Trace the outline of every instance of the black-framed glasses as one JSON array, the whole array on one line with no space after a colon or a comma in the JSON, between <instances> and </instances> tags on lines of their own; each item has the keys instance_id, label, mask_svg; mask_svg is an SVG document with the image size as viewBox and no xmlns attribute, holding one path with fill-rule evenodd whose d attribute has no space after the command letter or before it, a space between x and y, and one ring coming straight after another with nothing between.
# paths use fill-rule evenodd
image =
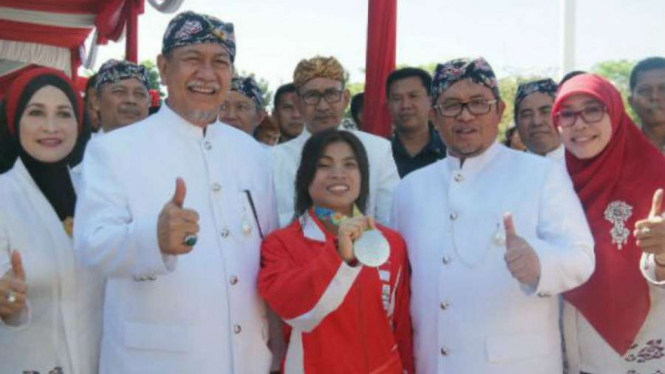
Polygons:
<instances>
[{"instance_id":1,"label":"black-framed glasses","mask_svg":"<svg viewBox=\"0 0 665 374\"><path fill-rule=\"evenodd\" d=\"M478 99L465 102L451 102L439 104L433 106L437 112L439 116L446 117L457 117L463 110L466 107L469 112L473 115L483 115L488 113L492 105L498 101L497 99L491 100Z\"/></svg>"},{"instance_id":2,"label":"black-framed glasses","mask_svg":"<svg viewBox=\"0 0 665 374\"><path fill-rule=\"evenodd\" d=\"M308 105L318 105L323 97L328 104L340 102L342 97L343 91L336 89L329 89L322 92L313 90L305 92L305 93L300 95L305 103Z\"/></svg>"},{"instance_id":3,"label":"black-framed glasses","mask_svg":"<svg viewBox=\"0 0 665 374\"><path fill-rule=\"evenodd\" d=\"M606 111L605 107L601 105L592 105L576 111L565 109L557 112L555 116L556 124L560 127L572 127L576 122L578 117L580 117L588 124L599 122L603 117Z\"/></svg>"}]
</instances>

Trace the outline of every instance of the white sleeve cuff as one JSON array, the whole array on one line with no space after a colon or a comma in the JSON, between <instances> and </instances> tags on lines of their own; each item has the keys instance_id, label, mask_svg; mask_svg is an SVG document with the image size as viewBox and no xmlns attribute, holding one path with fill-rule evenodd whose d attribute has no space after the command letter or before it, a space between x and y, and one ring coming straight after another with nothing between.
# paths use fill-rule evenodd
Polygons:
<instances>
[{"instance_id":1,"label":"white sleeve cuff","mask_svg":"<svg viewBox=\"0 0 665 374\"><path fill-rule=\"evenodd\" d=\"M655 255L651 254L644 253L641 258L640 263L640 268L645 279L652 285L665 288L665 280L658 281L656 277L656 270Z\"/></svg>"}]
</instances>

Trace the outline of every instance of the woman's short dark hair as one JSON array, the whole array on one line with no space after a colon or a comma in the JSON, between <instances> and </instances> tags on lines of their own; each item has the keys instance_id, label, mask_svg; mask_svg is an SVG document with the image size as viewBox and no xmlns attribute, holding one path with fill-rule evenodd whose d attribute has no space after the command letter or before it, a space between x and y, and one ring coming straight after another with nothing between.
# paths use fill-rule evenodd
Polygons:
<instances>
[{"instance_id":1,"label":"woman's short dark hair","mask_svg":"<svg viewBox=\"0 0 665 374\"><path fill-rule=\"evenodd\" d=\"M318 163L328 145L341 142L348 144L351 148L356 158L359 167L360 175L360 189L359 196L355 203L361 211L365 214L369 191L369 163L366 151L360 140L352 133L348 131L334 129L330 129L314 134L305 144L301 156L301 162L296 174L295 189L296 200L295 205L295 210L296 218L305 213L313 204L313 202L309 193L309 188L316 174Z\"/></svg>"}]
</instances>

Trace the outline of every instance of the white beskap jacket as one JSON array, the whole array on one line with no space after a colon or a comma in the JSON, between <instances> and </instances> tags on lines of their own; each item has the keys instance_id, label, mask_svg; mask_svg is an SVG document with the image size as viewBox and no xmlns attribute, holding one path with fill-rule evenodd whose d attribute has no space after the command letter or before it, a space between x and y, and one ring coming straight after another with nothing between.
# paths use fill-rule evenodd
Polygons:
<instances>
[{"instance_id":1,"label":"white beskap jacket","mask_svg":"<svg viewBox=\"0 0 665 374\"><path fill-rule=\"evenodd\" d=\"M104 273L108 278L106 294L101 362L101 374L159 373L168 374L268 373L272 356L267 348L268 328L265 303L258 296L256 284L260 258L261 231L265 236L277 226L277 218L272 181L272 163L269 155L254 139L235 129L218 122L203 129L187 122L165 105L158 113L138 123L117 130L91 142L84 159L75 230L76 252L82 262ZM176 177L184 178L187 191L183 207L196 210L200 216L198 240L191 253L179 256L161 255L157 239L157 222L160 211L174 195Z\"/></svg>"},{"instance_id":2,"label":"white beskap jacket","mask_svg":"<svg viewBox=\"0 0 665 374\"><path fill-rule=\"evenodd\" d=\"M589 278L594 268L593 240L580 203L573 189L570 179L561 166L545 158L511 150L496 142L479 156L467 158L461 167L459 159L451 156L408 175L396 189L394 198L393 225L406 241L412 270L411 301L416 369L419 374L452 373L479 374L561 374L562 366L558 294L578 286ZM541 274L536 290L521 284L511 275L503 258L506 252L503 214L511 211L517 233L533 247L540 261Z\"/></svg>"}]
</instances>

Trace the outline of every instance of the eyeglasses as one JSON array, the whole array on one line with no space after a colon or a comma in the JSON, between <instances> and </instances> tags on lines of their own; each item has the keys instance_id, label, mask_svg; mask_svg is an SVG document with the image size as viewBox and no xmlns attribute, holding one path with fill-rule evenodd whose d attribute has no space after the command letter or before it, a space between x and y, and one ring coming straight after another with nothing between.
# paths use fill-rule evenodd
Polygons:
<instances>
[{"instance_id":1,"label":"eyeglasses","mask_svg":"<svg viewBox=\"0 0 665 374\"><path fill-rule=\"evenodd\" d=\"M308 105L318 105L323 97L327 103L331 104L336 103L341 101L343 91L335 89L329 89L322 92L311 90L313 91L308 91L301 95L300 95L305 103Z\"/></svg>"},{"instance_id":2,"label":"eyeglasses","mask_svg":"<svg viewBox=\"0 0 665 374\"><path fill-rule=\"evenodd\" d=\"M439 116L446 117L456 117L461 114L465 106L471 115L483 115L488 113L492 105L499 101L496 99L494 100L473 100L466 102L454 102L439 104L433 106L437 112Z\"/></svg>"},{"instance_id":3,"label":"eyeglasses","mask_svg":"<svg viewBox=\"0 0 665 374\"><path fill-rule=\"evenodd\" d=\"M557 112L555 116L556 124L560 127L565 128L574 126L578 117L582 117L585 123L589 124L599 122L603 117L606 111L606 107L599 105L593 105L584 108L578 111L568 110L564 110Z\"/></svg>"}]
</instances>

